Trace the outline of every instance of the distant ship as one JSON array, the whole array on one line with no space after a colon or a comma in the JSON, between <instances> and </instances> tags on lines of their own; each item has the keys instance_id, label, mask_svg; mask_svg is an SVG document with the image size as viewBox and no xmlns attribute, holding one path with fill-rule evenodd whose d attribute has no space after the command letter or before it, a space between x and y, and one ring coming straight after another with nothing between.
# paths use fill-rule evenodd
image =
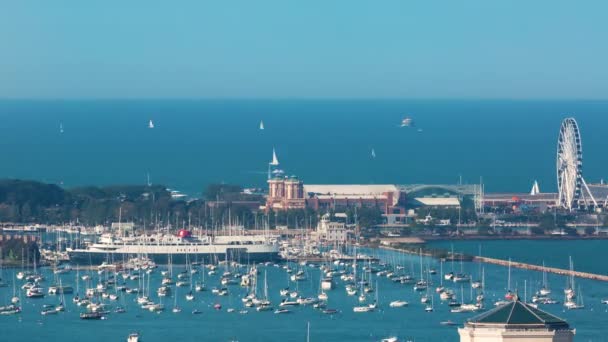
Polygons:
<instances>
[{"instance_id":1,"label":"distant ship","mask_svg":"<svg viewBox=\"0 0 608 342\"><path fill-rule=\"evenodd\" d=\"M264 125L263 121L260 121L259 128L260 130L264 130Z\"/></svg>"},{"instance_id":2,"label":"distant ship","mask_svg":"<svg viewBox=\"0 0 608 342\"><path fill-rule=\"evenodd\" d=\"M275 239L263 235L195 236L190 231L182 229L175 235L162 233L129 237L121 237L111 234L102 234L98 241L79 248L67 248L66 250L72 263L100 263L105 260L120 260L136 255L145 255L157 263L166 264L170 259L177 264L185 263L187 259L210 262L215 259L223 260L229 257L243 262L268 261L277 259L279 255L279 245Z\"/></svg>"},{"instance_id":3,"label":"distant ship","mask_svg":"<svg viewBox=\"0 0 608 342\"><path fill-rule=\"evenodd\" d=\"M401 127L412 127L414 126L414 122L412 118L408 117L405 117L401 122Z\"/></svg>"},{"instance_id":4,"label":"distant ship","mask_svg":"<svg viewBox=\"0 0 608 342\"><path fill-rule=\"evenodd\" d=\"M59 127L60 133L64 133L64 130L63 125L61 122Z\"/></svg>"},{"instance_id":5,"label":"distant ship","mask_svg":"<svg viewBox=\"0 0 608 342\"><path fill-rule=\"evenodd\" d=\"M371 156L372 158L376 158L376 154L374 149L372 148L371 152Z\"/></svg>"},{"instance_id":6,"label":"distant ship","mask_svg":"<svg viewBox=\"0 0 608 342\"><path fill-rule=\"evenodd\" d=\"M152 120L149 120L149 122L148 126L151 130L152 129L154 128L154 124Z\"/></svg>"}]
</instances>

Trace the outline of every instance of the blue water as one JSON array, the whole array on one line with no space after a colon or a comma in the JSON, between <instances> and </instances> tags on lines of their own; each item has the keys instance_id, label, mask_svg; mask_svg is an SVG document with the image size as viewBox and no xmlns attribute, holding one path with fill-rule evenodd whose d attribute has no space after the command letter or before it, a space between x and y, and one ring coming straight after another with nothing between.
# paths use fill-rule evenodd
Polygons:
<instances>
[{"instance_id":1,"label":"blue water","mask_svg":"<svg viewBox=\"0 0 608 342\"><path fill-rule=\"evenodd\" d=\"M271 312L259 312L249 309L249 314L227 313L226 308L233 307L240 311L243 307L240 299L246 291L238 286L230 286L231 296L218 298L209 291L196 294L197 298L192 302L184 301L185 290L180 288L177 298L183 310L180 314L171 313L174 297L166 297L162 300L168 310L158 315L138 308L135 302L135 295L122 294L119 303L126 306L128 313L120 314L110 313L105 321L83 321L78 318L78 312L83 310L71 303L71 295L67 295L66 312L53 316L40 316L42 303L58 303L57 297L47 296L43 299L24 299L24 312L16 316L0 316L0 327L8 340L46 340L124 341L130 332L139 331L146 342L173 340L180 341L305 341L307 321L311 327L311 341L376 341L389 336L397 336L402 340L429 341L458 341L457 328L441 326L440 321L451 320L460 324L474 314L455 314L434 295L435 310L432 314L424 312L424 306L419 300L421 294L413 291L412 285L396 284L381 277L378 281L380 310L371 313L357 314L352 312L353 306L359 305L357 298L347 296L342 282L337 278L337 287L329 293L329 306L342 312L334 316L323 315L311 307L296 307L290 315L276 315ZM606 330L608 326L608 307L599 303L600 299L608 297L608 289L604 283L586 280L576 280L583 294L586 310L564 311L561 304L544 306L544 309L565 319L577 330L577 341L606 341ZM507 286L507 268L485 264L487 307L503 296ZM259 268L261 272L260 280L267 273L270 298L275 306L280 302L279 290L288 284L287 275L282 269L269 266ZM528 293L539 288L542 277L541 273L512 269L512 286L523 297L525 280ZM317 296L319 284L319 272L317 268L305 267L309 280L298 283L289 283L292 289L297 288L303 296ZM415 256L409 256L387 251L378 251L374 253L387 261L404 265L414 275L419 274L419 259ZM444 264L444 272L452 270L470 272L476 279L479 275L478 264L456 262ZM556 299L563 301L561 296L566 280L560 276L548 275L549 284ZM12 295L12 287L0 289L0 303L7 303ZM398 299L410 301L409 308L389 308L389 302ZM219 276L206 276L207 289L219 285ZM63 283L75 285L75 273L61 275ZM160 275L157 269L152 278L151 287L154 292L160 283ZM425 258L423 263L441 270L437 261ZM465 300L469 299L469 288L466 284L462 290ZM446 284L457 293L461 293L460 285ZM4 270L5 277L12 280L14 270ZM222 311L212 309L215 302L223 305ZM199 315L190 314L193 307L204 312ZM442 280L437 275L432 277L436 285ZM137 281L128 281L129 286L136 287ZM50 271L44 270L47 277L52 278ZM84 289L84 282L80 281L80 289ZM159 300L153 293L152 300Z\"/></svg>"},{"instance_id":2,"label":"blue water","mask_svg":"<svg viewBox=\"0 0 608 342\"><path fill-rule=\"evenodd\" d=\"M506 260L510 258L515 261L540 265L544 262L546 266L569 269L569 257L572 257L575 270L599 274L608 274L608 266L604 261L608 245L608 240L581 240L575 241L563 240L468 240L466 241L431 241L428 246L449 250L453 247L455 252L461 252L472 255L479 255L479 250L481 246L481 255Z\"/></svg>"},{"instance_id":3,"label":"blue water","mask_svg":"<svg viewBox=\"0 0 608 342\"><path fill-rule=\"evenodd\" d=\"M461 175L465 183L477 183L482 175L488 191L528 191L533 181L538 178L543 191L555 190L555 151L558 129L563 118L572 115L578 119L583 136L585 177L590 181L597 181L604 176L608 158L604 130L608 123L608 102L578 101L550 101L323 100L239 100L109 101L0 101L0 177L35 179L72 186L87 184L145 183L148 172L153 182L179 189L197 197L205 185L214 182L226 182L247 185L263 185L274 145L283 168L290 174L297 174L307 183L456 183ZM397 127L405 115L413 117L421 131ZM153 119L157 128L147 129L148 119ZM265 131L257 129L261 119L265 122ZM64 127L65 133L59 134L60 122ZM378 157L371 158L372 147Z\"/></svg>"}]
</instances>

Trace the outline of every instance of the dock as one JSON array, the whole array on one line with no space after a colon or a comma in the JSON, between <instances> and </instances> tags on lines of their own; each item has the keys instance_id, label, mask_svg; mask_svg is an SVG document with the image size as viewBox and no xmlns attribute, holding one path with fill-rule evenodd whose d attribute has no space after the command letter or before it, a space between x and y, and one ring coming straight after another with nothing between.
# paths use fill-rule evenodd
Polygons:
<instances>
[{"instance_id":1,"label":"dock","mask_svg":"<svg viewBox=\"0 0 608 342\"><path fill-rule=\"evenodd\" d=\"M301 256L299 257L294 257L284 258L283 261L294 262L304 262L317 263L321 263L329 261L331 262L338 261L347 263L358 262L378 262L380 259L373 257L357 257L356 259L352 256L345 256L337 258L330 258L315 256Z\"/></svg>"},{"instance_id":2,"label":"dock","mask_svg":"<svg viewBox=\"0 0 608 342\"><path fill-rule=\"evenodd\" d=\"M520 262L499 259L484 257L475 256L472 261L481 262L503 266L508 267L510 262L511 267L542 272L546 272L560 275L565 276L571 276L588 279L608 282L608 275L603 275L591 273L557 268L524 263Z\"/></svg>"}]
</instances>

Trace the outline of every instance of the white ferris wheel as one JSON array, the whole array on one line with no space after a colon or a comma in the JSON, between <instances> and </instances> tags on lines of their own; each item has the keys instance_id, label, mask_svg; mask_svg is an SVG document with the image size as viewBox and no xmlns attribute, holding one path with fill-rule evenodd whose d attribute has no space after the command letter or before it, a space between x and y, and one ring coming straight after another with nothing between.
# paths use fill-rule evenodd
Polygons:
<instances>
[{"instance_id":1,"label":"white ferris wheel","mask_svg":"<svg viewBox=\"0 0 608 342\"><path fill-rule=\"evenodd\" d=\"M582 175L582 144L581 137L577 122L574 118L566 118L562 122L558 139L557 156L556 160L557 164L558 201L560 206L565 209L570 210L578 207L581 201L587 205L593 204L597 208L597 204L590 191Z\"/></svg>"}]
</instances>

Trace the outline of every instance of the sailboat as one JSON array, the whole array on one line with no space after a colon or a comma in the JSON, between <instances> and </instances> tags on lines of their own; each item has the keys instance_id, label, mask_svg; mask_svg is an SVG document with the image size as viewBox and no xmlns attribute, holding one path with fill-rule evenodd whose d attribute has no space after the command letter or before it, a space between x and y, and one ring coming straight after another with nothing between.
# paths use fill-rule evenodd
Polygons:
<instances>
[{"instance_id":1,"label":"sailboat","mask_svg":"<svg viewBox=\"0 0 608 342\"><path fill-rule=\"evenodd\" d=\"M11 303L14 304L18 304L20 302L20 298L17 296L16 287L16 283L17 282L13 281L13 297L11 299Z\"/></svg>"},{"instance_id":2,"label":"sailboat","mask_svg":"<svg viewBox=\"0 0 608 342\"><path fill-rule=\"evenodd\" d=\"M422 254L422 250L421 248L419 252L420 264L420 280L415 284L414 289L416 291L426 291L427 287L427 282L424 278L423 273Z\"/></svg>"},{"instance_id":3,"label":"sailboat","mask_svg":"<svg viewBox=\"0 0 608 342\"><path fill-rule=\"evenodd\" d=\"M267 277L267 273L265 270L264 277L264 298L256 309L258 311L269 311L273 310L271 303L268 298L268 292Z\"/></svg>"},{"instance_id":4,"label":"sailboat","mask_svg":"<svg viewBox=\"0 0 608 342\"><path fill-rule=\"evenodd\" d=\"M506 301L512 301L515 297L511 290L511 260L509 257L508 270L508 276L507 291L504 297Z\"/></svg>"},{"instance_id":5,"label":"sailboat","mask_svg":"<svg viewBox=\"0 0 608 342\"><path fill-rule=\"evenodd\" d=\"M431 295L431 301L430 305L427 304L426 308L425 306L425 311L428 312L433 312L434 310L434 296Z\"/></svg>"},{"instance_id":6,"label":"sailboat","mask_svg":"<svg viewBox=\"0 0 608 342\"><path fill-rule=\"evenodd\" d=\"M318 299L323 301L327 301L328 300L328 296L323 287L323 282L324 278L322 276L322 272L321 270L320 281L320 286L319 284L320 291L318 295Z\"/></svg>"},{"instance_id":7,"label":"sailboat","mask_svg":"<svg viewBox=\"0 0 608 342\"><path fill-rule=\"evenodd\" d=\"M148 125L148 128L153 129L155 127L153 122L150 118Z\"/></svg>"},{"instance_id":8,"label":"sailboat","mask_svg":"<svg viewBox=\"0 0 608 342\"><path fill-rule=\"evenodd\" d=\"M573 301L573 298L568 298L566 294L566 299L564 303L565 308L569 310L578 309L582 309L586 306L584 306L583 297L581 291L579 286L578 293L578 294Z\"/></svg>"},{"instance_id":9,"label":"sailboat","mask_svg":"<svg viewBox=\"0 0 608 342\"><path fill-rule=\"evenodd\" d=\"M543 285L541 289L539 290L539 294L542 296L547 296L552 293L551 292L550 287L549 289L547 278L547 274L545 268L545 264L543 260Z\"/></svg>"},{"instance_id":10,"label":"sailboat","mask_svg":"<svg viewBox=\"0 0 608 342\"><path fill-rule=\"evenodd\" d=\"M64 130L63 125L61 122L59 128L60 133L64 133Z\"/></svg>"},{"instance_id":11,"label":"sailboat","mask_svg":"<svg viewBox=\"0 0 608 342\"><path fill-rule=\"evenodd\" d=\"M261 120L259 125L259 129L262 130L266 129L264 128L264 124L262 120Z\"/></svg>"},{"instance_id":12,"label":"sailboat","mask_svg":"<svg viewBox=\"0 0 608 342\"><path fill-rule=\"evenodd\" d=\"M375 159L376 158L376 154L374 149L372 147L371 152L371 157Z\"/></svg>"},{"instance_id":13,"label":"sailboat","mask_svg":"<svg viewBox=\"0 0 608 342\"><path fill-rule=\"evenodd\" d=\"M567 278L567 286L564 290L564 294L566 295L567 300L572 300L575 296L576 298L576 293L574 289L575 288L574 283L574 277L572 274L571 276ZM573 262L571 256L569 258L569 268L572 273L573 270Z\"/></svg>"},{"instance_id":14,"label":"sailboat","mask_svg":"<svg viewBox=\"0 0 608 342\"><path fill-rule=\"evenodd\" d=\"M179 313L181 312L181 308L177 305L177 300L178 296L177 294L178 290L177 286L175 290L174 301L174 306L172 310L173 313Z\"/></svg>"},{"instance_id":15,"label":"sailboat","mask_svg":"<svg viewBox=\"0 0 608 342\"><path fill-rule=\"evenodd\" d=\"M274 166L278 166L279 164L279 163L276 153L275 149L273 148L272 162L271 160L270 165Z\"/></svg>"}]
</instances>

